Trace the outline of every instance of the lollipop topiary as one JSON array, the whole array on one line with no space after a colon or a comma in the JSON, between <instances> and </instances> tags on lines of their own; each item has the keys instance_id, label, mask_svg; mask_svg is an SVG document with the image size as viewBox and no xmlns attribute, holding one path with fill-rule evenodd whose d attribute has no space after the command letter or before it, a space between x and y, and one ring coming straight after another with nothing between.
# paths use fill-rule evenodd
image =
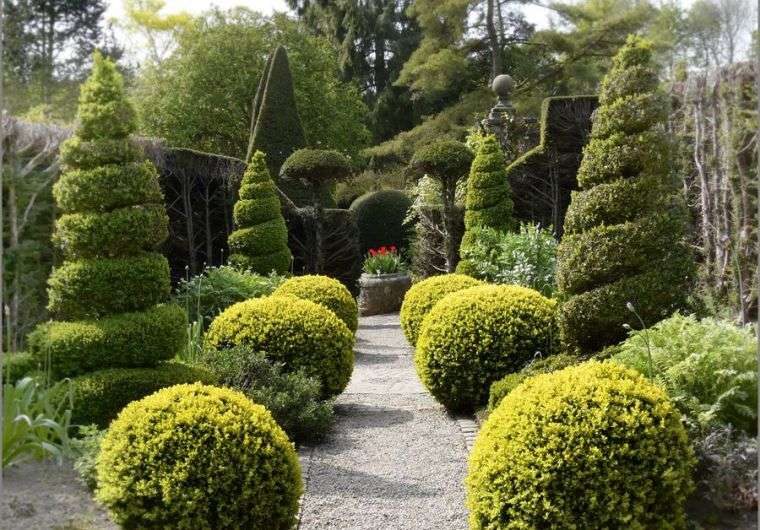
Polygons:
<instances>
[{"instance_id":1,"label":"lollipop topiary","mask_svg":"<svg viewBox=\"0 0 760 530\"><path fill-rule=\"evenodd\" d=\"M410 344L416 345L419 335L423 320L437 302L450 293L477 286L484 283L467 275L457 274L450 274L431 277L415 284L409 289L405 295L400 312L400 324L405 335Z\"/></svg>"},{"instance_id":2,"label":"lollipop topiary","mask_svg":"<svg viewBox=\"0 0 760 530\"><path fill-rule=\"evenodd\" d=\"M330 310L313 302L288 295L281 295L249 300L232 305L220 314L211 324L205 338L207 345L218 349L237 346L247 346L253 351L262 351L273 361L283 362L288 370L295 371L301 367L306 375L318 378L321 382L324 398L340 394L347 385L353 370L354 356L353 350L354 338L348 327Z\"/></svg>"},{"instance_id":3,"label":"lollipop topiary","mask_svg":"<svg viewBox=\"0 0 760 530\"><path fill-rule=\"evenodd\" d=\"M325 276L305 275L287 280L274 291L273 295L291 295L301 299L312 301L332 311L339 319L345 323L349 330L355 333L358 327L358 309L356 301L346 287L337 280Z\"/></svg>"},{"instance_id":4,"label":"lollipop topiary","mask_svg":"<svg viewBox=\"0 0 760 530\"><path fill-rule=\"evenodd\" d=\"M691 475L694 458L678 413L662 390L634 371L614 364L592 361L559 371L531 378L511 392L491 414L478 435L470 459L466 487L471 529L519 528L648 529L685 529L684 503L692 488Z\"/></svg>"},{"instance_id":5,"label":"lollipop topiary","mask_svg":"<svg viewBox=\"0 0 760 530\"><path fill-rule=\"evenodd\" d=\"M298 458L293 445L265 408L254 403L237 391L198 384L172 386L127 406L112 424L103 440L96 464L97 482L96 498L107 507L115 521L124 528L171 528L258 529L287 530L293 527L298 509L298 500L303 490Z\"/></svg>"}]
</instances>

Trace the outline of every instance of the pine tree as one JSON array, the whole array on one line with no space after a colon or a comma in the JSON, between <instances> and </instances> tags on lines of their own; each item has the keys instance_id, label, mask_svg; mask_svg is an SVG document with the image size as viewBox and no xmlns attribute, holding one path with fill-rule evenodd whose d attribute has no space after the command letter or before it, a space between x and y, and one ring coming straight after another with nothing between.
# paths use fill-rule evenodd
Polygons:
<instances>
[{"instance_id":1,"label":"pine tree","mask_svg":"<svg viewBox=\"0 0 760 530\"><path fill-rule=\"evenodd\" d=\"M243 177L239 193L239 199L234 207L233 217L237 230L230 234L228 241L231 253L230 263L238 267L251 270L260 274L268 274L274 271L281 275L289 270L292 257L287 245L288 236L287 229L275 187L268 173L265 154L258 150L253 156Z\"/></svg>"},{"instance_id":2,"label":"pine tree","mask_svg":"<svg viewBox=\"0 0 760 530\"><path fill-rule=\"evenodd\" d=\"M632 35L614 59L612 69L602 83L599 108L593 124L591 140L585 149L578 176L581 191L573 193L564 226L564 236L558 248L558 286L565 301L560 308L561 338L568 347L586 353L595 352L626 337L625 323L637 328L640 318L648 326L686 306L690 280L693 276L693 261L685 240L686 209L670 167L668 138L664 126L667 115L667 99L660 89L653 64L651 42Z\"/></svg>"}]
</instances>

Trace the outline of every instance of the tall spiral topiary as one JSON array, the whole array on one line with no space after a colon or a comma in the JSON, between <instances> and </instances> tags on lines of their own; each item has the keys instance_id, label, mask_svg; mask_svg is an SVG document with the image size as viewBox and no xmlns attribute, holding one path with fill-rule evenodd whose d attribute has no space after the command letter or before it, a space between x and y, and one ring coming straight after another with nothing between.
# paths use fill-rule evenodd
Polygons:
<instances>
[{"instance_id":1,"label":"tall spiral topiary","mask_svg":"<svg viewBox=\"0 0 760 530\"><path fill-rule=\"evenodd\" d=\"M472 230L477 227L492 228L501 231L507 231L513 226L512 217L513 205L510 188L507 178L505 158L495 135L488 135L480 144L470 169L465 202L465 232L460 247L460 253L475 242ZM472 274L472 265L468 260L462 259L457 266L457 273Z\"/></svg>"},{"instance_id":2,"label":"tall spiral topiary","mask_svg":"<svg viewBox=\"0 0 760 530\"><path fill-rule=\"evenodd\" d=\"M228 242L231 253L229 260L233 266L265 275L274 271L281 275L289 270L292 256L287 245L288 234L279 199L273 182L269 174L264 153L258 150L253 156L244 174L239 192L239 199L234 206L233 217L237 229L229 235Z\"/></svg>"},{"instance_id":3,"label":"tall spiral topiary","mask_svg":"<svg viewBox=\"0 0 760 530\"><path fill-rule=\"evenodd\" d=\"M578 179L582 191L573 193L564 226L564 236L558 248L558 286L565 301L560 310L561 338L568 348L585 352L593 352L626 338L625 323L638 323L638 318L625 307L630 301L645 323L650 325L686 306L689 282L693 274L693 262L684 238L686 210L669 168L669 141L663 126L667 116L667 100L660 89L652 61L652 44L632 35L613 60L613 67L602 83L599 108L593 124L591 141L585 148Z\"/></svg>"},{"instance_id":4,"label":"tall spiral topiary","mask_svg":"<svg viewBox=\"0 0 760 530\"><path fill-rule=\"evenodd\" d=\"M168 221L156 169L128 137L135 129L135 113L125 94L122 79L112 62L95 53L92 75L81 87L76 134L61 147L62 175L52 190L61 214L56 223L53 239L65 261L52 272L48 282L49 309L55 320L42 325L31 334L28 343L33 354L48 364L55 379L104 368L148 367L175 356L186 340L186 317L182 309L174 305L165 305L170 293L169 267L166 258L157 251L168 235Z\"/></svg>"}]
</instances>

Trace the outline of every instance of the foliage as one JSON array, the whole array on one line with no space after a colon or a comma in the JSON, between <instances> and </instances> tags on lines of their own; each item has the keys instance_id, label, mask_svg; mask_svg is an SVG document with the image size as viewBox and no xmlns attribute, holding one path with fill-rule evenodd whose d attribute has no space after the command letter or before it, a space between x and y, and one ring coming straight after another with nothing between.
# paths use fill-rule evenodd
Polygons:
<instances>
[{"instance_id":1,"label":"foliage","mask_svg":"<svg viewBox=\"0 0 760 530\"><path fill-rule=\"evenodd\" d=\"M246 347L237 347L220 350L206 350L200 358L200 364L214 373L219 384L241 391L254 402L264 406L292 440L297 443L312 443L322 440L333 422L333 402L329 400L321 400L321 385L319 379L307 376L302 370L287 372L284 365L278 362L272 362L266 358L266 354L253 351Z\"/></svg>"},{"instance_id":2,"label":"foliage","mask_svg":"<svg viewBox=\"0 0 760 530\"><path fill-rule=\"evenodd\" d=\"M275 186L270 177L266 167L265 156L261 151L255 151L243 176L239 192L239 199L234 206L233 217L237 230L229 235L228 240L231 254L229 258L230 263L239 268L262 274L285 274L290 268L292 256L287 246L287 230Z\"/></svg>"},{"instance_id":3,"label":"foliage","mask_svg":"<svg viewBox=\"0 0 760 530\"><path fill-rule=\"evenodd\" d=\"M346 287L337 280L326 276L312 275L306 275L288 279L273 292L275 296L286 295L313 302L330 310L347 326L350 331L355 333L358 327L358 308L356 302Z\"/></svg>"},{"instance_id":4,"label":"foliage","mask_svg":"<svg viewBox=\"0 0 760 530\"><path fill-rule=\"evenodd\" d=\"M630 319L625 307L627 302L633 302L645 323L653 323L685 306L693 273L693 260L685 239L686 210L675 182L669 177L668 138L664 130L666 97L657 87L656 76L652 76L652 44L633 35L616 56L612 69L603 82L590 142L585 148L577 180L584 191L573 194L567 216L564 236L558 248L557 280L563 303L560 312L560 328L563 342L567 347L590 353L623 339L625 335L622 325ZM635 200L642 193L646 200Z\"/></svg>"},{"instance_id":5,"label":"foliage","mask_svg":"<svg viewBox=\"0 0 760 530\"><path fill-rule=\"evenodd\" d=\"M418 177L428 175L443 183L457 181L467 173L473 160L473 154L464 143L453 140L440 140L423 147L416 151L409 164L411 171Z\"/></svg>"},{"instance_id":6,"label":"foliage","mask_svg":"<svg viewBox=\"0 0 760 530\"><path fill-rule=\"evenodd\" d=\"M351 167L348 159L338 151L332 150L306 149L299 149L290 155L283 164L280 173L283 178L292 181L301 181L312 187L317 188L334 181L346 179L350 175Z\"/></svg>"},{"instance_id":7,"label":"foliage","mask_svg":"<svg viewBox=\"0 0 760 530\"><path fill-rule=\"evenodd\" d=\"M419 337L422 325L424 319L437 303L448 294L472 287L481 285L484 283L469 276L458 274L451 274L431 277L415 284L409 289L405 295L400 312L400 321L401 327L407 339L412 346L416 345Z\"/></svg>"},{"instance_id":8,"label":"foliage","mask_svg":"<svg viewBox=\"0 0 760 530\"><path fill-rule=\"evenodd\" d=\"M521 224L519 233L498 231L494 229L477 227L471 230L469 246L460 248L461 255L464 261L458 266L468 271L472 276L491 283L514 284L532 288L549 297L554 293L557 242L550 232L532 224Z\"/></svg>"},{"instance_id":9,"label":"foliage","mask_svg":"<svg viewBox=\"0 0 760 530\"><path fill-rule=\"evenodd\" d=\"M591 362L529 379L509 394L489 417L478 435L470 458L467 485L470 528L477 529L502 527L507 528L685 528L684 503L692 488L691 473L694 457L678 414L663 391L635 372L615 364Z\"/></svg>"},{"instance_id":10,"label":"foliage","mask_svg":"<svg viewBox=\"0 0 760 530\"><path fill-rule=\"evenodd\" d=\"M30 377L23 377L15 383L4 383L2 390L3 417L2 434L2 468L31 459L55 458L59 461L74 454L69 434L71 425L72 401L70 389L54 394L41 383Z\"/></svg>"},{"instance_id":11,"label":"foliage","mask_svg":"<svg viewBox=\"0 0 760 530\"><path fill-rule=\"evenodd\" d=\"M406 192L399 190L382 190L369 192L359 197L351 203L350 208L356 213L361 239L361 251L364 255L372 248L394 245L398 248L405 248L410 240L409 229L404 226L404 220L412 203Z\"/></svg>"},{"instance_id":12,"label":"foliage","mask_svg":"<svg viewBox=\"0 0 760 530\"><path fill-rule=\"evenodd\" d=\"M650 353L655 382L664 388L680 411L686 415L692 423L704 428L717 424L727 424L751 434L757 431L757 341L753 327L740 328L730 322L709 318L699 320L695 317L676 314L647 329L631 332L629 338L620 345L614 359L647 375Z\"/></svg>"},{"instance_id":13,"label":"foliage","mask_svg":"<svg viewBox=\"0 0 760 530\"><path fill-rule=\"evenodd\" d=\"M94 425L79 426L79 438L74 442L77 450L78 455L75 460L73 466L83 484L91 491L94 491L97 485L97 475L96 468L97 458L100 451L100 447L107 431L106 429L99 429Z\"/></svg>"},{"instance_id":14,"label":"foliage","mask_svg":"<svg viewBox=\"0 0 760 530\"><path fill-rule=\"evenodd\" d=\"M400 254L395 246L391 245L390 247L383 246L377 249L370 248L363 264L363 269L364 273L372 275L392 274L406 271L406 266Z\"/></svg>"},{"instance_id":15,"label":"foliage","mask_svg":"<svg viewBox=\"0 0 760 530\"><path fill-rule=\"evenodd\" d=\"M451 410L471 411L487 402L490 385L505 375L519 370L538 352L551 354L555 334L555 317L556 303L533 290L517 286L503 286L485 285L451 293L436 303L423 322L415 354L415 364L419 378L434 397Z\"/></svg>"},{"instance_id":16,"label":"foliage","mask_svg":"<svg viewBox=\"0 0 760 530\"><path fill-rule=\"evenodd\" d=\"M178 384L200 382L210 384L217 382L212 374L204 369L188 366L178 362L166 362L150 368L111 368L92 372L60 382L51 389L52 395L56 397L71 391L74 407L71 419L75 425L96 425L100 428L106 428L109 424L127 404L151 394L160 389Z\"/></svg>"},{"instance_id":17,"label":"foliage","mask_svg":"<svg viewBox=\"0 0 760 530\"><path fill-rule=\"evenodd\" d=\"M3 357L2 368L1 366L3 381L9 383L14 384L22 378L40 370L41 365L36 357L29 352L19 352L14 354L6 352Z\"/></svg>"},{"instance_id":18,"label":"foliage","mask_svg":"<svg viewBox=\"0 0 760 530\"><path fill-rule=\"evenodd\" d=\"M96 466L98 484L96 498L107 507L116 522L126 528L157 526L184 528L268 528L282 530L292 528L298 508L298 499L303 490L297 455L287 436L264 407L254 404L239 392L197 384L170 387L127 406L111 426L102 443ZM137 491L133 486L137 483L142 485Z\"/></svg>"},{"instance_id":19,"label":"foliage","mask_svg":"<svg viewBox=\"0 0 760 530\"><path fill-rule=\"evenodd\" d=\"M206 344L213 348L220 349L243 345L254 351L263 351L270 360L283 363L289 371L303 370L306 375L318 378L322 385L322 397L336 396L346 388L353 370L354 358L353 348L354 338L348 327L331 311L313 302L288 295L282 295L244 301L230 306L213 321L206 335Z\"/></svg>"}]
</instances>

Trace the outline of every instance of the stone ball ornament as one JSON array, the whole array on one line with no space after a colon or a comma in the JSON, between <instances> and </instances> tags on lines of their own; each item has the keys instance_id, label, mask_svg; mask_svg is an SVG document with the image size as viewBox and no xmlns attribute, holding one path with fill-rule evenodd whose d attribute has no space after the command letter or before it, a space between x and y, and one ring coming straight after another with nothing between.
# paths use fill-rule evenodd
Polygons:
<instances>
[{"instance_id":1,"label":"stone ball ornament","mask_svg":"<svg viewBox=\"0 0 760 530\"><path fill-rule=\"evenodd\" d=\"M506 74L502 74L495 77L492 83L491 87L493 91L501 99L506 99L514 88L515 83L512 77Z\"/></svg>"}]
</instances>

